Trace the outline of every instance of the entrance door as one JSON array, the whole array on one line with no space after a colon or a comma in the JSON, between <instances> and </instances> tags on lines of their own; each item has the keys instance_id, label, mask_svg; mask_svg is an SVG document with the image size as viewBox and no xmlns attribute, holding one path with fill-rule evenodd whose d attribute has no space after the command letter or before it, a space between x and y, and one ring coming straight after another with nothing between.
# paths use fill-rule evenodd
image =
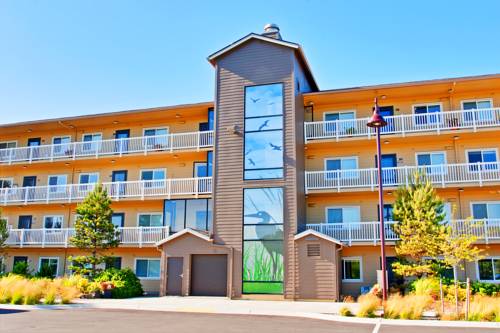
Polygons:
<instances>
[{"instance_id":1,"label":"entrance door","mask_svg":"<svg viewBox=\"0 0 500 333\"><path fill-rule=\"evenodd\" d=\"M395 274L393 270L392 264L398 261L397 257L392 257L388 256L390 257L386 257L386 264L388 281L388 285L395 284L400 284L404 282L404 279L403 279ZM381 259L379 257L379 263L381 263Z\"/></svg>"},{"instance_id":2,"label":"entrance door","mask_svg":"<svg viewBox=\"0 0 500 333\"><path fill-rule=\"evenodd\" d=\"M35 196L35 189L37 177L35 176L25 176L23 179L22 187L24 188L24 192L23 194L25 199L29 201L34 200Z\"/></svg>"},{"instance_id":3,"label":"entrance door","mask_svg":"<svg viewBox=\"0 0 500 333\"><path fill-rule=\"evenodd\" d=\"M22 216L19 216L18 223L18 229L31 229L32 221L32 216L30 215L26 215Z\"/></svg>"},{"instance_id":4,"label":"entrance door","mask_svg":"<svg viewBox=\"0 0 500 333\"><path fill-rule=\"evenodd\" d=\"M379 108L379 113L384 117L387 122L387 125L381 128L381 133L391 133L395 131L394 123L394 119L392 118L386 118L388 117L392 117L394 114L394 107L392 106L382 106L380 107Z\"/></svg>"},{"instance_id":5,"label":"entrance door","mask_svg":"<svg viewBox=\"0 0 500 333\"><path fill-rule=\"evenodd\" d=\"M191 295L196 296L227 296L227 255L192 255L191 266Z\"/></svg>"},{"instance_id":6,"label":"entrance door","mask_svg":"<svg viewBox=\"0 0 500 333\"><path fill-rule=\"evenodd\" d=\"M115 139L119 140L115 143L115 152L119 153L123 153L128 151L129 144L129 140L127 140L130 136L130 131L129 129L126 129L122 130L117 130L115 133Z\"/></svg>"},{"instance_id":7,"label":"entrance door","mask_svg":"<svg viewBox=\"0 0 500 333\"><path fill-rule=\"evenodd\" d=\"M382 174L382 181L384 185L392 186L397 185L397 174L394 168L397 167L397 154L382 154L381 158ZM376 156L375 157L375 165L378 166Z\"/></svg>"},{"instance_id":8,"label":"entrance door","mask_svg":"<svg viewBox=\"0 0 500 333\"><path fill-rule=\"evenodd\" d=\"M31 159L35 159L39 157L39 150L38 146L42 145L41 144L41 138L39 137L35 138L29 138L27 144L28 142L28 147L32 147L30 153Z\"/></svg>"},{"instance_id":9,"label":"entrance door","mask_svg":"<svg viewBox=\"0 0 500 333\"><path fill-rule=\"evenodd\" d=\"M111 192L113 196L119 195L121 196L126 194L126 185L127 177L128 173L127 170L120 170L116 171L112 171L112 182L117 182L119 183L112 186L112 190Z\"/></svg>"},{"instance_id":10,"label":"entrance door","mask_svg":"<svg viewBox=\"0 0 500 333\"><path fill-rule=\"evenodd\" d=\"M182 290L183 268L183 257L171 257L167 259L167 295L175 295L179 296L182 295Z\"/></svg>"}]
</instances>

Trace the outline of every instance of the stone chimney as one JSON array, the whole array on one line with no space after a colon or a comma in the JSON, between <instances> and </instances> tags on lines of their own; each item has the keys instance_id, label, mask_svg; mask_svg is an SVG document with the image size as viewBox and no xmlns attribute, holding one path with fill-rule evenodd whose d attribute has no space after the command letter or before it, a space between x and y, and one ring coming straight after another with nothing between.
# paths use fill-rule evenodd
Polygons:
<instances>
[{"instance_id":1,"label":"stone chimney","mask_svg":"<svg viewBox=\"0 0 500 333\"><path fill-rule=\"evenodd\" d=\"M279 26L273 23L269 23L264 26L264 32L261 34L264 36L277 39L280 40L282 39L280 34L280 30Z\"/></svg>"}]
</instances>

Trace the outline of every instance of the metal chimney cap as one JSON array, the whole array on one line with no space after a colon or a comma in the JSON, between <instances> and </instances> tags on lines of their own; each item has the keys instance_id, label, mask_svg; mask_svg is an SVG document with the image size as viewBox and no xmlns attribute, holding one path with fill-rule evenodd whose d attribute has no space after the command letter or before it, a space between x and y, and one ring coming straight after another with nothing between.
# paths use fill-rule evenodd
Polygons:
<instances>
[{"instance_id":1,"label":"metal chimney cap","mask_svg":"<svg viewBox=\"0 0 500 333\"><path fill-rule=\"evenodd\" d=\"M275 32L279 32L280 30L279 26L277 24L273 23L269 23L264 26L264 31L267 33Z\"/></svg>"}]
</instances>

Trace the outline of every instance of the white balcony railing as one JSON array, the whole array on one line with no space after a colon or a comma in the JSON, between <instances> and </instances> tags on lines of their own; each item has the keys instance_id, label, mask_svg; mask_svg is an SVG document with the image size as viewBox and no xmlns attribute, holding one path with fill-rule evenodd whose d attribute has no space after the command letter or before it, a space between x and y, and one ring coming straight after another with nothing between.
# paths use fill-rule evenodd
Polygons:
<instances>
[{"instance_id":1,"label":"white balcony railing","mask_svg":"<svg viewBox=\"0 0 500 333\"><path fill-rule=\"evenodd\" d=\"M29 246L52 247L67 247L71 246L70 239L75 233L75 228L63 228L59 229L10 229L8 238L6 242L7 246L17 246L22 247ZM169 227L121 227L117 229L120 233L119 239L121 245L131 245L140 247L149 245L150 246L169 236Z\"/></svg>"},{"instance_id":2,"label":"white balcony railing","mask_svg":"<svg viewBox=\"0 0 500 333\"><path fill-rule=\"evenodd\" d=\"M159 180L115 182L103 183L102 185L107 191L112 200L137 199L143 200L149 198L164 198L168 199L173 196L195 196L209 194L212 192L212 177L199 177L197 178L178 178ZM50 203L51 202L76 202L81 201L95 188L96 184L70 184L66 185L60 185L6 188L0 189L0 205L15 204Z\"/></svg>"},{"instance_id":3,"label":"white balcony railing","mask_svg":"<svg viewBox=\"0 0 500 333\"><path fill-rule=\"evenodd\" d=\"M500 182L500 162L486 162L484 163L474 163L452 164L425 166L414 166L386 167L382 169L382 178L384 186L391 187L409 184L416 171L423 173L427 179L437 186L444 187L448 185L475 184L482 186L487 183ZM335 170L329 171L306 171L305 176L306 192L313 190L332 190L339 191L359 188L363 189L376 190L378 185L377 168L369 168L367 169Z\"/></svg>"},{"instance_id":4,"label":"white balcony railing","mask_svg":"<svg viewBox=\"0 0 500 333\"><path fill-rule=\"evenodd\" d=\"M340 224L330 223L306 224L306 229L314 230L339 240L350 244L354 242L371 242L375 244L380 241L379 222L361 222L357 223L344 223ZM476 236L478 240L488 243L492 241L500 241L500 219L489 219L485 220L454 220L449 222L449 224L456 235L467 234ZM388 241L394 241L398 240L398 236L393 230L393 225L397 222L385 222L385 239Z\"/></svg>"},{"instance_id":5,"label":"white balcony railing","mask_svg":"<svg viewBox=\"0 0 500 333\"><path fill-rule=\"evenodd\" d=\"M77 142L47 145L24 147L0 149L0 163L4 164L21 163L31 163L37 161L45 161L64 160L86 158L97 158L105 156L122 156L128 154L147 154L151 152L174 152L186 150L190 151L213 147L214 137L214 131L204 131L202 132L174 133L165 135L137 137L84 142Z\"/></svg>"},{"instance_id":6,"label":"white balcony railing","mask_svg":"<svg viewBox=\"0 0 500 333\"><path fill-rule=\"evenodd\" d=\"M449 131L463 129L469 129L475 131L481 128L496 127L500 127L500 108L492 108L488 109L466 110L440 112L427 114L408 114L384 117L388 124L382 130L381 134L395 134L404 136L409 133L415 133L434 132L438 134L444 131ZM329 121L308 122L304 123L305 141L328 139L338 139L351 137L370 138L375 135L375 129L365 126L369 118L356 118L358 119Z\"/></svg>"}]
</instances>

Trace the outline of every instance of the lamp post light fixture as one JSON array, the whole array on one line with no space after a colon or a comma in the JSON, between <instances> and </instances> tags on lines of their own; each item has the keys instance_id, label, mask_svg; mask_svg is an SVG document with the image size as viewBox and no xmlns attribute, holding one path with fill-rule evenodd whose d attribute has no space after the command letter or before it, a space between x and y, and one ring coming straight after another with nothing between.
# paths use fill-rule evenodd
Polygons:
<instances>
[{"instance_id":1,"label":"lamp post light fixture","mask_svg":"<svg viewBox=\"0 0 500 333\"><path fill-rule=\"evenodd\" d=\"M367 123L367 126L376 129L377 155L378 181L379 208L380 234L381 258L382 282L382 297L385 302L387 299L387 290L388 290L386 261L385 248L385 230L383 208L383 183L382 178L381 155L381 141L380 136L381 128L387 125L387 123L379 112L378 100L377 96L374 101L374 108L372 116Z\"/></svg>"}]
</instances>

